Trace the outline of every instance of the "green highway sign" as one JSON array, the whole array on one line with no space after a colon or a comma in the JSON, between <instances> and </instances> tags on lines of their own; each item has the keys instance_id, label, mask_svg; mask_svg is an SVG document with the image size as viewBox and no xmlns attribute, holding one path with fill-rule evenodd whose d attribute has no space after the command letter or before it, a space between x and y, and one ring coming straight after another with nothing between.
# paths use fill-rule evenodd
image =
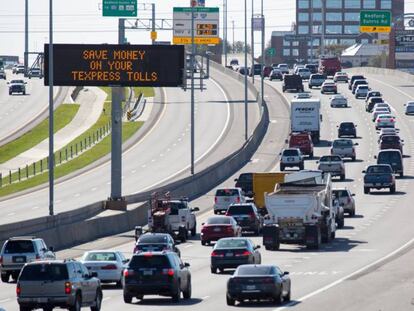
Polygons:
<instances>
[{"instance_id":1,"label":"green highway sign","mask_svg":"<svg viewBox=\"0 0 414 311\"><path fill-rule=\"evenodd\" d=\"M103 16L106 17L136 17L137 15L137 0L102 0L102 6Z\"/></svg>"},{"instance_id":2,"label":"green highway sign","mask_svg":"<svg viewBox=\"0 0 414 311\"><path fill-rule=\"evenodd\" d=\"M267 54L270 56L275 56L276 52L275 48L268 48L267 50Z\"/></svg>"},{"instance_id":3,"label":"green highway sign","mask_svg":"<svg viewBox=\"0 0 414 311\"><path fill-rule=\"evenodd\" d=\"M391 17L392 19L391 11L380 11L362 10L360 13L360 32L371 32L375 33L386 32L391 32Z\"/></svg>"}]
</instances>

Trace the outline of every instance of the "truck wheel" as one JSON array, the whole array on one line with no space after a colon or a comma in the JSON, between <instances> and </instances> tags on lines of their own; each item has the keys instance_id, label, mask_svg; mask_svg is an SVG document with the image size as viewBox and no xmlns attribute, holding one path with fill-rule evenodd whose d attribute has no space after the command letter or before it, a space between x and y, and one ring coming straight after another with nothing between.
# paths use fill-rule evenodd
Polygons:
<instances>
[{"instance_id":1,"label":"truck wheel","mask_svg":"<svg viewBox=\"0 0 414 311\"><path fill-rule=\"evenodd\" d=\"M201 245L205 246L207 243L206 241L201 240Z\"/></svg>"},{"instance_id":2,"label":"truck wheel","mask_svg":"<svg viewBox=\"0 0 414 311\"><path fill-rule=\"evenodd\" d=\"M299 170L304 170L304 163L301 163L299 166Z\"/></svg>"},{"instance_id":3,"label":"truck wheel","mask_svg":"<svg viewBox=\"0 0 414 311\"><path fill-rule=\"evenodd\" d=\"M178 234L179 236L180 241L183 243L187 242L186 241L186 228L182 227L180 227L179 230Z\"/></svg>"},{"instance_id":4,"label":"truck wheel","mask_svg":"<svg viewBox=\"0 0 414 311\"><path fill-rule=\"evenodd\" d=\"M284 93L286 91L285 87L283 87L282 90Z\"/></svg>"},{"instance_id":5,"label":"truck wheel","mask_svg":"<svg viewBox=\"0 0 414 311\"><path fill-rule=\"evenodd\" d=\"M327 228L323 230L322 237L322 243L330 243L331 241L331 237L332 231L330 226L327 227Z\"/></svg>"},{"instance_id":6,"label":"truck wheel","mask_svg":"<svg viewBox=\"0 0 414 311\"><path fill-rule=\"evenodd\" d=\"M17 280L19 275L19 272L12 272L11 275L13 280Z\"/></svg>"},{"instance_id":7,"label":"truck wheel","mask_svg":"<svg viewBox=\"0 0 414 311\"><path fill-rule=\"evenodd\" d=\"M211 267L211 272L212 274L216 274L217 272L217 267Z\"/></svg>"},{"instance_id":8,"label":"truck wheel","mask_svg":"<svg viewBox=\"0 0 414 311\"><path fill-rule=\"evenodd\" d=\"M351 158L353 162L354 161L356 160L356 157L355 156Z\"/></svg>"},{"instance_id":9,"label":"truck wheel","mask_svg":"<svg viewBox=\"0 0 414 311\"><path fill-rule=\"evenodd\" d=\"M315 226L309 226L305 227L305 235L306 245L307 249L319 249L321 241L321 235L320 228ZM310 243L309 239L311 236L312 238Z\"/></svg>"},{"instance_id":10,"label":"truck wheel","mask_svg":"<svg viewBox=\"0 0 414 311\"><path fill-rule=\"evenodd\" d=\"M285 168L284 165L280 164L280 170L283 171L284 171Z\"/></svg>"},{"instance_id":11,"label":"truck wheel","mask_svg":"<svg viewBox=\"0 0 414 311\"><path fill-rule=\"evenodd\" d=\"M1 274L1 281L5 283L7 283L9 280L10 274L8 273L4 273L6 274Z\"/></svg>"},{"instance_id":12,"label":"truck wheel","mask_svg":"<svg viewBox=\"0 0 414 311\"><path fill-rule=\"evenodd\" d=\"M311 160L314 156L313 150L309 155L309 157Z\"/></svg>"},{"instance_id":13,"label":"truck wheel","mask_svg":"<svg viewBox=\"0 0 414 311\"><path fill-rule=\"evenodd\" d=\"M309 85L309 88L312 89L312 85Z\"/></svg>"},{"instance_id":14,"label":"truck wheel","mask_svg":"<svg viewBox=\"0 0 414 311\"><path fill-rule=\"evenodd\" d=\"M226 301L227 305L232 306L236 305L235 304L235 299L231 298L227 293L226 297Z\"/></svg>"},{"instance_id":15,"label":"truck wheel","mask_svg":"<svg viewBox=\"0 0 414 311\"><path fill-rule=\"evenodd\" d=\"M193 236L193 238L196 234L196 223L194 223L194 226L191 230L191 236Z\"/></svg>"},{"instance_id":16,"label":"truck wheel","mask_svg":"<svg viewBox=\"0 0 414 311\"><path fill-rule=\"evenodd\" d=\"M351 210L351 212L349 214L350 218L351 217L355 216L355 209Z\"/></svg>"},{"instance_id":17,"label":"truck wheel","mask_svg":"<svg viewBox=\"0 0 414 311\"><path fill-rule=\"evenodd\" d=\"M183 291L183 298L186 299L190 299L192 294L191 279L189 278L187 283L188 285L185 291Z\"/></svg>"},{"instance_id":18,"label":"truck wheel","mask_svg":"<svg viewBox=\"0 0 414 311\"><path fill-rule=\"evenodd\" d=\"M402 172L400 172L399 175L400 178L404 177L404 173Z\"/></svg>"},{"instance_id":19,"label":"truck wheel","mask_svg":"<svg viewBox=\"0 0 414 311\"><path fill-rule=\"evenodd\" d=\"M394 194L396 192L396 188L394 184L393 186L390 187L390 193Z\"/></svg>"},{"instance_id":20,"label":"truck wheel","mask_svg":"<svg viewBox=\"0 0 414 311\"><path fill-rule=\"evenodd\" d=\"M364 187L364 194L369 194L370 192L370 188L366 187Z\"/></svg>"},{"instance_id":21,"label":"truck wheel","mask_svg":"<svg viewBox=\"0 0 414 311\"><path fill-rule=\"evenodd\" d=\"M344 217L343 217L339 219L338 220L337 224L339 229L342 229L344 226Z\"/></svg>"}]
</instances>

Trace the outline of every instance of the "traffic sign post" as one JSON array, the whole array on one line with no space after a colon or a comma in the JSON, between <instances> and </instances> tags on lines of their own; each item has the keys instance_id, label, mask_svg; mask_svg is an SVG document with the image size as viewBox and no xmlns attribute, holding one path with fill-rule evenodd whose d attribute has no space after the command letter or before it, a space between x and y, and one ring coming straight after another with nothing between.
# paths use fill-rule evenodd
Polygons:
<instances>
[{"instance_id":1,"label":"traffic sign post","mask_svg":"<svg viewBox=\"0 0 414 311\"><path fill-rule=\"evenodd\" d=\"M271 56L271 57L275 56L276 52L275 48L268 48L267 51L267 55Z\"/></svg>"},{"instance_id":2,"label":"traffic sign post","mask_svg":"<svg viewBox=\"0 0 414 311\"><path fill-rule=\"evenodd\" d=\"M103 16L106 17L136 17L137 15L137 0L102 0L102 8Z\"/></svg>"},{"instance_id":3,"label":"traffic sign post","mask_svg":"<svg viewBox=\"0 0 414 311\"><path fill-rule=\"evenodd\" d=\"M360 32L381 33L389 33L391 30L391 11L378 11L362 10L360 13Z\"/></svg>"},{"instance_id":4,"label":"traffic sign post","mask_svg":"<svg viewBox=\"0 0 414 311\"><path fill-rule=\"evenodd\" d=\"M173 44L183 44L185 45L192 44L192 9L194 9L194 44L211 44L215 45L220 43L219 32L219 8L215 7L175 7L173 10Z\"/></svg>"}]
</instances>

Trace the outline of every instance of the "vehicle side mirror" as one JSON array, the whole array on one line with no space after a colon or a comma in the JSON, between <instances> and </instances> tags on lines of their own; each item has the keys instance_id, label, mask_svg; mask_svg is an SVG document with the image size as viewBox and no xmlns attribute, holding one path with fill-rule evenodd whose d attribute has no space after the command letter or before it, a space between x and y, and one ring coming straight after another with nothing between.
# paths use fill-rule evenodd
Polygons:
<instances>
[{"instance_id":1,"label":"vehicle side mirror","mask_svg":"<svg viewBox=\"0 0 414 311\"><path fill-rule=\"evenodd\" d=\"M283 153L279 153L280 157L282 154Z\"/></svg>"},{"instance_id":2,"label":"vehicle side mirror","mask_svg":"<svg viewBox=\"0 0 414 311\"><path fill-rule=\"evenodd\" d=\"M351 193L351 196L355 196L354 192L352 195Z\"/></svg>"},{"instance_id":3,"label":"vehicle side mirror","mask_svg":"<svg viewBox=\"0 0 414 311\"><path fill-rule=\"evenodd\" d=\"M24 82L24 84L27 84L27 82Z\"/></svg>"},{"instance_id":4,"label":"vehicle side mirror","mask_svg":"<svg viewBox=\"0 0 414 311\"><path fill-rule=\"evenodd\" d=\"M366 173L366 170L363 170L362 173Z\"/></svg>"},{"instance_id":5,"label":"vehicle side mirror","mask_svg":"<svg viewBox=\"0 0 414 311\"><path fill-rule=\"evenodd\" d=\"M377 156L375 154L374 159L377 159Z\"/></svg>"},{"instance_id":6,"label":"vehicle side mirror","mask_svg":"<svg viewBox=\"0 0 414 311\"><path fill-rule=\"evenodd\" d=\"M259 245L257 245L253 248L256 249L260 249L262 247Z\"/></svg>"},{"instance_id":7,"label":"vehicle side mirror","mask_svg":"<svg viewBox=\"0 0 414 311\"><path fill-rule=\"evenodd\" d=\"M189 266L190 268L190 264L186 262L184 263L184 267L188 268Z\"/></svg>"},{"instance_id":8,"label":"vehicle side mirror","mask_svg":"<svg viewBox=\"0 0 414 311\"><path fill-rule=\"evenodd\" d=\"M323 119L323 116L321 114L320 116L320 120L322 123Z\"/></svg>"},{"instance_id":9,"label":"vehicle side mirror","mask_svg":"<svg viewBox=\"0 0 414 311\"><path fill-rule=\"evenodd\" d=\"M10 82L7 82L7 84L10 84Z\"/></svg>"},{"instance_id":10,"label":"vehicle side mirror","mask_svg":"<svg viewBox=\"0 0 414 311\"><path fill-rule=\"evenodd\" d=\"M354 146L358 146L360 144L358 143L354 143Z\"/></svg>"},{"instance_id":11,"label":"vehicle side mirror","mask_svg":"<svg viewBox=\"0 0 414 311\"><path fill-rule=\"evenodd\" d=\"M238 181L237 177L235 180L234 178L234 182L237 182Z\"/></svg>"},{"instance_id":12,"label":"vehicle side mirror","mask_svg":"<svg viewBox=\"0 0 414 311\"><path fill-rule=\"evenodd\" d=\"M121 262L125 264L129 262L130 259L125 259Z\"/></svg>"},{"instance_id":13,"label":"vehicle side mirror","mask_svg":"<svg viewBox=\"0 0 414 311\"><path fill-rule=\"evenodd\" d=\"M286 139L285 142L285 144L288 144L288 139Z\"/></svg>"},{"instance_id":14,"label":"vehicle side mirror","mask_svg":"<svg viewBox=\"0 0 414 311\"><path fill-rule=\"evenodd\" d=\"M200 211L199 207L195 207L195 208L190 209L194 212Z\"/></svg>"},{"instance_id":15,"label":"vehicle side mirror","mask_svg":"<svg viewBox=\"0 0 414 311\"><path fill-rule=\"evenodd\" d=\"M206 224L204 222L200 225L204 226Z\"/></svg>"},{"instance_id":16,"label":"vehicle side mirror","mask_svg":"<svg viewBox=\"0 0 414 311\"><path fill-rule=\"evenodd\" d=\"M289 273L290 272L286 271L282 274L285 275L289 275Z\"/></svg>"},{"instance_id":17,"label":"vehicle side mirror","mask_svg":"<svg viewBox=\"0 0 414 311\"><path fill-rule=\"evenodd\" d=\"M315 164L319 164L319 160L315 162L317 163Z\"/></svg>"},{"instance_id":18,"label":"vehicle side mirror","mask_svg":"<svg viewBox=\"0 0 414 311\"><path fill-rule=\"evenodd\" d=\"M49 251L54 252L54 248L55 247L51 246L49 247Z\"/></svg>"},{"instance_id":19,"label":"vehicle side mirror","mask_svg":"<svg viewBox=\"0 0 414 311\"><path fill-rule=\"evenodd\" d=\"M98 276L97 272L92 272L89 274L90 278L94 277L98 277Z\"/></svg>"}]
</instances>

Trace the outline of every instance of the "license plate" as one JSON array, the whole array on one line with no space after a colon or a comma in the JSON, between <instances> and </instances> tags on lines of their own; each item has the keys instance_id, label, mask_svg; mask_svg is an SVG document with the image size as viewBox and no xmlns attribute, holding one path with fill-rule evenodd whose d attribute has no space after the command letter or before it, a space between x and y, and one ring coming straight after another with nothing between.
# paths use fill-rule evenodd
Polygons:
<instances>
[{"instance_id":1,"label":"license plate","mask_svg":"<svg viewBox=\"0 0 414 311\"><path fill-rule=\"evenodd\" d=\"M25 262L25 257L13 257L13 261L16 263L21 263Z\"/></svg>"},{"instance_id":2,"label":"license plate","mask_svg":"<svg viewBox=\"0 0 414 311\"><path fill-rule=\"evenodd\" d=\"M153 275L153 271L151 270L144 270L143 273L143 275L148 276L149 275Z\"/></svg>"},{"instance_id":3,"label":"license plate","mask_svg":"<svg viewBox=\"0 0 414 311\"><path fill-rule=\"evenodd\" d=\"M225 202L229 202L231 200L228 198L224 198L224 199Z\"/></svg>"},{"instance_id":4,"label":"license plate","mask_svg":"<svg viewBox=\"0 0 414 311\"><path fill-rule=\"evenodd\" d=\"M287 161L290 162L294 161L294 158L293 157L289 157L288 156Z\"/></svg>"},{"instance_id":5,"label":"license plate","mask_svg":"<svg viewBox=\"0 0 414 311\"><path fill-rule=\"evenodd\" d=\"M213 231L215 232L219 232L222 230L219 228L214 228Z\"/></svg>"},{"instance_id":6,"label":"license plate","mask_svg":"<svg viewBox=\"0 0 414 311\"><path fill-rule=\"evenodd\" d=\"M233 255L233 253L229 252L228 254L227 252L225 256L228 257L232 257Z\"/></svg>"},{"instance_id":7,"label":"license plate","mask_svg":"<svg viewBox=\"0 0 414 311\"><path fill-rule=\"evenodd\" d=\"M256 286L254 285L248 285L244 288L246 288L246 290L256 290Z\"/></svg>"},{"instance_id":8,"label":"license plate","mask_svg":"<svg viewBox=\"0 0 414 311\"><path fill-rule=\"evenodd\" d=\"M37 298L36 301L38 303L46 303L48 301L47 298Z\"/></svg>"}]
</instances>

